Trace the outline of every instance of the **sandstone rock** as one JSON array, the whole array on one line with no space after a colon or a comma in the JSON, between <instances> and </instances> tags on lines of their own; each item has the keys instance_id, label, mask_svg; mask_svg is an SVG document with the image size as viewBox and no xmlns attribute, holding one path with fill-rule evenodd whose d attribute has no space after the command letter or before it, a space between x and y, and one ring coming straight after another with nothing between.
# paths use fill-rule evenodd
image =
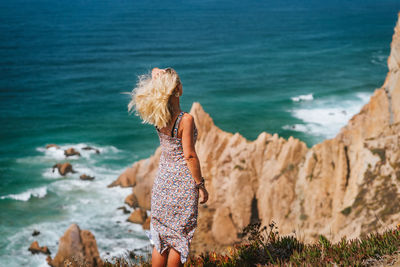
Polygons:
<instances>
[{"instance_id":1,"label":"sandstone rock","mask_svg":"<svg viewBox=\"0 0 400 267\"><path fill-rule=\"evenodd\" d=\"M121 186L122 187L132 187L136 185L136 174L137 168L133 168L131 167L129 168L128 168L119 176L117 180L108 185L107 187Z\"/></svg>"},{"instance_id":2,"label":"sandstone rock","mask_svg":"<svg viewBox=\"0 0 400 267\"><path fill-rule=\"evenodd\" d=\"M152 186L153 179L158 166L158 160L161 153L161 148L158 148L153 156L148 159L143 159L136 162L131 167L126 169L125 172L120 175L117 180L111 183L108 187L118 186L125 187L135 187L137 183L141 185L145 185L145 187ZM149 195L143 197L149 201L150 199Z\"/></svg>"},{"instance_id":3,"label":"sandstone rock","mask_svg":"<svg viewBox=\"0 0 400 267\"><path fill-rule=\"evenodd\" d=\"M89 267L103 266L103 262L99 255L95 238L91 232L87 230L81 230L77 224L72 224L66 231L60 239L58 251L54 259L48 258L47 260L50 266L57 267L64 267L64 262L70 266L91 266Z\"/></svg>"},{"instance_id":4,"label":"sandstone rock","mask_svg":"<svg viewBox=\"0 0 400 267\"><path fill-rule=\"evenodd\" d=\"M128 221L134 223L142 224L146 221L147 217L146 211L143 209L139 208L135 210L131 213L131 214L127 220Z\"/></svg>"},{"instance_id":5,"label":"sandstone rock","mask_svg":"<svg viewBox=\"0 0 400 267\"><path fill-rule=\"evenodd\" d=\"M50 254L50 252L47 246L40 247L37 241L33 241L35 242L32 242L29 248L27 249L32 252L32 254L42 253L45 254Z\"/></svg>"},{"instance_id":6,"label":"sandstone rock","mask_svg":"<svg viewBox=\"0 0 400 267\"><path fill-rule=\"evenodd\" d=\"M145 221L142 225L142 226L144 230L149 230L150 228L151 217L147 217Z\"/></svg>"},{"instance_id":7,"label":"sandstone rock","mask_svg":"<svg viewBox=\"0 0 400 267\"><path fill-rule=\"evenodd\" d=\"M80 152L77 151L73 148L69 148L65 150L64 149L64 154L67 158L69 156L73 156L75 155L80 156Z\"/></svg>"},{"instance_id":8,"label":"sandstone rock","mask_svg":"<svg viewBox=\"0 0 400 267\"><path fill-rule=\"evenodd\" d=\"M389 72L382 87L375 90L369 101L340 131L337 136L308 148L304 142L292 137L285 139L277 135L263 132L253 141L249 141L239 134L224 132L215 125L212 119L197 102L193 104L190 113L194 117L198 132L196 150L209 194L207 205L199 205L198 226L190 250L200 253L209 250L221 251L230 243L236 242L237 235L249 222L260 219L263 225L268 225L273 219L277 224L280 234L289 234L294 231L306 241L315 241L319 234L323 234L335 242L342 237L355 238L375 230L379 231L394 225L400 221L400 182L400 18L396 25L388 61ZM151 157L134 163L129 173L129 179L121 177L111 184L115 185L131 185L141 208L150 210L150 195L161 152L159 146Z\"/></svg>"},{"instance_id":9,"label":"sandstone rock","mask_svg":"<svg viewBox=\"0 0 400 267\"><path fill-rule=\"evenodd\" d=\"M64 162L66 163L58 163L52 166L53 170L52 170L54 173L54 169L57 168L59 172L62 176L65 176L68 172L75 173L77 172L73 170L72 165L68 162Z\"/></svg>"},{"instance_id":10,"label":"sandstone rock","mask_svg":"<svg viewBox=\"0 0 400 267\"><path fill-rule=\"evenodd\" d=\"M133 193L129 195L125 198L125 203L129 205L130 207L135 208L139 207L139 204L136 196Z\"/></svg>"},{"instance_id":11,"label":"sandstone rock","mask_svg":"<svg viewBox=\"0 0 400 267\"><path fill-rule=\"evenodd\" d=\"M214 218L212 226L212 232L213 236L218 243L226 245L235 243L235 242L239 241L237 237L237 231L232 219L232 214L229 209L228 207L223 207L223 206L219 208L218 208L214 215Z\"/></svg>"}]
</instances>

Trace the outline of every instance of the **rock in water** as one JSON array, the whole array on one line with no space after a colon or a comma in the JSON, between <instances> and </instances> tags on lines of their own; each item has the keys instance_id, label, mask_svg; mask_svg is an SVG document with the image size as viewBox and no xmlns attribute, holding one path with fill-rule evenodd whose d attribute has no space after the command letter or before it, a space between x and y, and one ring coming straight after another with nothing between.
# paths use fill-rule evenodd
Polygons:
<instances>
[{"instance_id":1,"label":"rock in water","mask_svg":"<svg viewBox=\"0 0 400 267\"><path fill-rule=\"evenodd\" d=\"M75 155L80 156L80 152L77 151L73 148L69 148L65 150L64 149L64 154L67 158L69 156L73 156Z\"/></svg>"},{"instance_id":2,"label":"rock in water","mask_svg":"<svg viewBox=\"0 0 400 267\"><path fill-rule=\"evenodd\" d=\"M142 224L146 222L147 216L146 211L144 209L138 208L132 212L130 216L127 220L128 221L134 223Z\"/></svg>"},{"instance_id":3,"label":"rock in water","mask_svg":"<svg viewBox=\"0 0 400 267\"><path fill-rule=\"evenodd\" d=\"M124 214L129 214L130 213L130 209L129 211L125 206L120 206L122 207L118 207L117 209L121 209L122 210Z\"/></svg>"},{"instance_id":4,"label":"rock in water","mask_svg":"<svg viewBox=\"0 0 400 267\"><path fill-rule=\"evenodd\" d=\"M40 231L39 231L35 229L32 234L32 236L35 236L40 234Z\"/></svg>"},{"instance_id":5,"label":"rock in water","mask_svg":"<svg viewBox=\"0 0 400 267\"><path fill-rule=\"evenodd\" d=\"M87 174L82 174L80 177L81 180L94 180L95 177L86 175Z\"/></svg>"},{"instance_id":6,"label":"rock in water","mask_svg":"<svg viewBox=\"0 0 400 267\"><path fill-rule=\"evenodd\" d=\"M150 227L151 217L147 217L145 221L142 225L142 228L145 230L150 230Z\"/></svg>"},{"instance_id":7,"label":"rock in water","mask_svg":"<svg viewBox=\"0 0 400 267\"><path fill-rule=\"evenodd\" d=\"M100 257L99 254L96 241L94 235L90 231L86 230L81 230L77 224L72 224L66 231L60 239L58 251L53 260L49 256L47 260L50 266L57 267L71 266L78 267L83 266L94 267L98 267L103 266L104 262Z\"/></svg>"},{"instance_id":8,"label":"rock in water","mask_svg":"<svg viewBox=\"0 0 400 267\"><path fill-rule=\"evenodd\" d=\"M32 252L32 254L42 253L45 254L50 254L50 252L47 246L40 247L37 241L33 241L35 242L32 242L28 250Z\"/></svg>"},{"instance_id":9,"label":"rock in water","mask_svg":"<svg viewBox=\"0 0 400 267\"><path fill-rule=\"evenodd\" d=\"M129 206L133 208L137 208L138 206L138 201L136 196L133 193L129 195L125 198L125 203L129 205Z\"/></svg>"},{"instance_id":10,"label":"rock in water","mask_svg":"<svg viewBox=\"0 0 400 267\"><path fill-rule=\"evenodd\" d=\"M101 152L99 150L90 146L87 146L82 148L84 150L95 150L96 154L99 154Z\"/></svg>"},{"instance_id":11,"label":"rock in water","mask_svg":"<svg viewBox=\"0 0 400 267\"><path fill-rule=\"evenodd\" d=\"M47 146L46 144L46 149L48 149L52 147L54 147L58 149L60 148L58 145L54 144L48 144Z\"/></svg>"},{"instance_id":12,"label":"rock in water","mask_svg":"<svg viewBox=\"0 0 400 267\"><path fill-rule=\"evenodd\" d=\"M65 176L68 172L75 173L77 172L73 170L72 165L68 162L64 162L66 163L58 163L52 166L53 170L52 170L54 173L54 169L57 168L59 172L62 176Z\"/></svg>"}]
</instances>

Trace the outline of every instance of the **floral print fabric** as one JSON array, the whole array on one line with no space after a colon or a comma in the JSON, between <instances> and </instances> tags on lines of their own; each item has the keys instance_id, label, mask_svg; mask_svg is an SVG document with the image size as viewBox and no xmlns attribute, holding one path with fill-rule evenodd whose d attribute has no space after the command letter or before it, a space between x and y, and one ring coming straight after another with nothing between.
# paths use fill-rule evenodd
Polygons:
<instances>
[{"instance_id":1,"label":"floral print fabric","mask_svg":"<svg viewBox=\"0 0 400 267\"><path fill-rule=\"evenodd\" d=\"M173 131L173 136L166 135L156 128L160 140L161 152L158 169L151 192L151 214L150 231L153 242L158 252L162 254L168 247L172 247L180 253L182 263L186 262L189 252L190 244L197 226L198 208L198 203L199 193L194 179L185 161L182 146L182 140L176 136L180 121L184 113L183 110L178 116ZM197 129L194 125L194 143L197 139Z\"/></svg>"}]
</instances>

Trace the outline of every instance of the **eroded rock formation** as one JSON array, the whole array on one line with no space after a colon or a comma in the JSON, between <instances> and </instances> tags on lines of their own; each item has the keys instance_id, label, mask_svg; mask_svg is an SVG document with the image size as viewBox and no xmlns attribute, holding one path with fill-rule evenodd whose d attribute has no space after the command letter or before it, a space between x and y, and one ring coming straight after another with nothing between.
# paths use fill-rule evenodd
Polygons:
<instances>
[{"instance_id":1,"label":"eroded rock formation","mask_svg":"<svg viewBox=\"0 0 400 267\"><path fill-rule=\"evenodd\" d=\"M212 118L204 111L199 103L194 103L190 111L194 118L198 131L197 152L210 196L207 205L199 205L199 216L198 225L191 248L194 253L213 249L218 251L238 241L238 232L252 220L261 219L264 225L268 225L272 219L277 223L281 234L288 234L295 231L297 236L306 241L313 241L320 233L337 242L342 236L354 238L375 230L380 230L394 225L400 221L399 190L400 184L400 19L396 25L388 61L389 72L382 87L375 90L368 103L340 131L337 136L308 148L304 142L292 137L286 139L263 132L253 141L249 141L238 133L234 134L222 131L213 122ZM109 186L133 186L133 192L139 207L150 210L150 192L157 169L160 152L159 147L150 158L137 161Z\"/></svg>"},{"instance_id":2,"label":"eroded rock formation","mask_svg":"<svg viewBox=\"0 0 400 267\"><path fill-rule=\"evenodd\" d=\"M90 267L103 266L104 263L100 257L99 254L96 241L94 235L90 231L86 230L81 230L77 224L72 224L66 231L60 239L58 251L53 260L49 256L47 259L49 265L54 267L73 266L86 266Z\"/></svg>"},{"instance_id":3,"label":"eroded rock formation","mask_svg":"<svg viewBox=\"0 0 400 267\"><path fill-rule=\"evenodd\" d=\"M41 246L43 247L39 246L39 245L38 241L34 241L34 243L33 241L28 249L33 254L41 253L46 254L50 254L50 251L47 246Z\"/></svg>"}]
</instances>

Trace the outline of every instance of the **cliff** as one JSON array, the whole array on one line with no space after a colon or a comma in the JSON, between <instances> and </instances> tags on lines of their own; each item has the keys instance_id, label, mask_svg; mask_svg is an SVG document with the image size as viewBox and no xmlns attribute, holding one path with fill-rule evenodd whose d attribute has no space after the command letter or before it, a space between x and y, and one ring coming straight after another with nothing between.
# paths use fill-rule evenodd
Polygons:
<instances>
[{"instance_id":1,"label":"cliff","mask_svg":"<svg viewBox=\"0 0 400 267\"><path fill-rule=\"evenodd\" d=\"M400 198L399 194L400 180L400 18L395 27L388 64L388 74L382 87L375 90L369 101L334 138L326 140L309 148L302 141L292 137L286 139L262 131L255 141L249 141L238 133L234 134L222 131L213 122L212 118L204 111L199 103L194 103L190 111L194 117L198 131L197 152L210 196L206 205L199 205L198 227L191 247L192 251L198 253L209 249L219 250L239 240L238 232L252 220L261 219L263 224L268 225L272 219L278 224L281 234L288 234L295 231L297 236L312 242L320 233L337 242L343 235L353 239L374 230L382 230L387 226L395 226L400 220ZM141 208L150 209L150 192L161 152L159 147L150 158L137 161L110 186L131 186Z\"/></svg>"}]
</instances>

